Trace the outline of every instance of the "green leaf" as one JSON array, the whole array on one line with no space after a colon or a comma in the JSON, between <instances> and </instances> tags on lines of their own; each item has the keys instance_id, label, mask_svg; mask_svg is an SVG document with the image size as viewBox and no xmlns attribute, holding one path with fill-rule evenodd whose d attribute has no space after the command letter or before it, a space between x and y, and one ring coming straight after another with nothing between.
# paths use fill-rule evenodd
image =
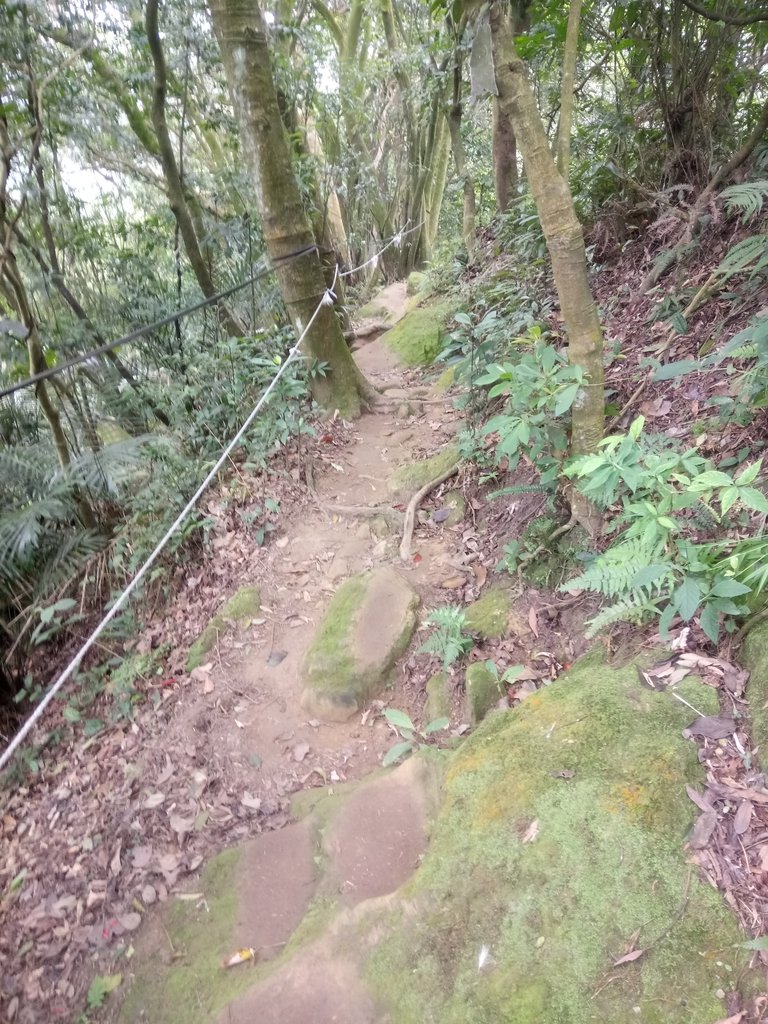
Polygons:
<instances>
[{"instance_id":1,"label":"green leaf","mask_svg":"<svg viewBox=\"0 0 768 1024\"><path fill-rule=\"evenodd\" d=\"M71 723L78 723L81 719L81 714L76 708L71 705L67 705L64 709L63 714L65 720Z\"/></svg>"},{"instance_id":2,"label":"green leaf","mask_svg":"<svg viewBox=\"0 0 768 1024\"><path fill-rule=\"evenodd\" d=\"M93 980L89 988L87 996L87 1002L89 1009L97 1009L101 1007L107 995L119 987L122 982L122 975L120 974L105 976L96 976Z\"/></svg>"},{"instance_id":3,"label":"green leaf","mask_svg":"<svg viewBox=\"0 0 768 1024\"><path fill-rule=\"evenodd\" d=\"M388 767L413 750L413 741L405 741L395 745L387 752L382 761L382 767Z\"/></svg>"},{"instance_id":4,"label":"green leaf","mask_svg":"<svg viewBox=\"0 0 768 1024\"><path fill-rule=\"evenodd\" d=\"M655 382L670 380L701 369L703 364L698 360L687 359L668 363L660 366L654 372L652 379Z\"/></svg>"},{"instance_id":5,"label":"green leaf","mask_svg":"<svg viewBox=\"0 0 768 1024\"><path fill-rule=\"evenodd\" d=\"M689 486L692 491L705 491L720 487L730 487L733 483L732 478L728 475L722 472L715 470L709 470L700 474L692 480Z\"/></svg>"},{"instance_id":6,"label":"green leaf","mask_svg":"<svg viewBox=\"0 0 768 1024\"><path fill-rule=\"evenodd\" d=\"M707 604L702 610L699 620L701 627L709 639L716 644L719 638L720 624L720 612L711 604Z\"/></svg>"},{"instance_id":7,"label":"green leaf","mask_svg":"<svg viewBox=\"0 0 768 1024\"><path fill-rule=\"evenodd\" d=\"M725 597L737 597L751 592L751 588L730 577L721 577L716 582L711 591L712 596Z\"/></svg>"},{"instance_id":8,"label":"green leaf","mask_svg":"<svg viewBox=\"0 0 768 1024\"><path fill-rule=\"evenodd\" d=\"M762 466L762 459L760 459L742 471L742 472L736 479L736 485L743 486L752 484L755 480Z\"/></svg>"},{"instance_id":9,"label":"green leaf","mask_svg":"<svg viewBox=\"0 0 768 1024\"><path fill-rule=\"evenodd\" d=\"M739 488L735 486L731 486L722 491L720 495L721 507L722 514L725 515L728 511L739 499Z\"/></svg>"},{"instance_id":10,"label":"green leaf","mask_svg":"<svg viewBox=\"0 0 768 1024\"><path fill-rule=\"evenodd\" d=\"M572 406L579 392L580 388L580 384L573 384L566 387L558 394L555 406L554 412L556 416L564 415Z\"/></svg>"},{"instance_id":11,"label":"green leaf","mask_svg":"<svg viewBox=\"0 0 768 1024\"><path fill-rule=\"evenodd\" d=\"M83 732L86 737L91 737L97 734L103 727L103 721L93 718L91 719L87 719L84 725Z\"/></svg>"},{"instance_id":12,"label":"green leaf","mask_svg":"<svg viewBox=\"0 0 768 1024\"><path fill-rule=\"evenodd\" d=\"M430 722L424 729L424 734L428 735L448 728L451 720L447 717L441 717Z\"/></svg>"},{"instance_id":13,"label":"green leaf","mask_svg":"<svg viewBox=\"0 0 768 1024\"><path fill-rule=\"evenodd\" d=\"M739 500L749 507L760 512L768 513L768 500L764 494L756 488L748 487L739 487Z\"/></svg>"},{"instance_id":14,"label":"green leaf","mask_svg":"<svg viewBox=\"0 0 768 1024\"><path fill-rule=\"evenodd\" d=\"M637 440L642 432L645 422L645 418L642 416L638 416L631 424L628 432L630 437L635 440Z\"/></svg>"},{"instance_id":15,"label":"green leaf","mask_svg":"<svg viewBox=\"0 0 768 1024\"><path fill-rule=\"evenodd\" d=\"M701 584L693 577L688 574L672 594L672 605L686 622L693 617L701 601Z\"/></svg>"},{"instance_id":16,"label":"green leaf","mask_svg":"<svg viewBox=\"0 0 768 1024\"><path fill-rule=\"evenodd\" d=\"M415 732L415 727L409 716L404 712L398 709L393 709L387 708L384 712L385 717L390 724L399 729L406 729L412 732Z\"/></svg>"}]
</instances>

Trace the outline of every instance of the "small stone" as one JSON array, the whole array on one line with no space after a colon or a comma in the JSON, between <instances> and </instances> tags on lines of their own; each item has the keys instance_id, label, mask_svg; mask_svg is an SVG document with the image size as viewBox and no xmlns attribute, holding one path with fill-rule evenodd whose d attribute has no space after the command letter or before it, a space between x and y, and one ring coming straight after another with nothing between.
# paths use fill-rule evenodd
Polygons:
<instances>
[{"instance_id":1,"label":"small stone","mask_svg":"<svg viewBox=\"0 0 768 1024\"><path fill-rule=\"evenodd\" d=\"M157 901L157 893L153 885L147 884L142 887L141 894L141 898L142 902L145 906L149 906L153 904Z\"/></svg>"}]
</instances>

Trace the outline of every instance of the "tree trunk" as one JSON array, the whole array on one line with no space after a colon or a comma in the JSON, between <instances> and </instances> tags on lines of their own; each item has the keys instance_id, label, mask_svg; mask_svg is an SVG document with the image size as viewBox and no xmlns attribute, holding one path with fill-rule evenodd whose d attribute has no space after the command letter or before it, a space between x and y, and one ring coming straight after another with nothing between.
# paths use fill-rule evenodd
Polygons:
<instances>
[{"instance_id":1,"label":"tree trunk","mask_svg":"<svg viewBox=\"0 0 768 1024\"><path fill-rule=\"evenodd\" d=\"M470 260L472 259L476 245L476 204L474 183L468 169L465 149L461 132L462 112L462 69L460 44L458 40L454 53L453 84L453 98L448 117L448 124L455 167L463 188L463 213L462 230L464 243Z\"/></svg>"},{"instance_id":2,"label":"tree trunk","mask_svg":"<svg viewBox=\"0 0 768 1024\"><path fill-rule=\"evenodd\" d=\"M210 8L235 110L240 126L244 153L253 178L266 246L275 268L282 295L297 333L305 329L326 289L322 267L291 164L273 79L263 17L256 0L210 0ZM373 393L351 357L333 307L322 306L303 342L310 357L326 365L325 375L315 374L312 381L314 398L327 410L337 409L344 417L356 416ZM300 258L286 258L302 252Z\"/></svg>"},{"instance_id":3,"label":"tree trunk","mask_svg":"<svg viewBox=\"0 0 768 1024\"><path fill-rule=\"evenodd\" d=\"M177 163L166 119L165 106L167 87L167 71L158 28L158 0L148 0L146 10L146 31L154 67L154 86L152 110L152 121L157 138L160 160L168 192L169 204L179 229L186 253L203 294L208 298L217 293L209 266L200 247L200 216L196 229L194 212L189 205ZM246 334L244 326L222 302L218 307L221 322L229 335L237 337Z\"/></svg>"},{"instance_id":4,"label":"tree trunk","mask_svg":"<svg viewBox=\"0 0 768 1024\"><path fill-rule=\"evenodd\" d=\"M524 64L517 54L511 29L502 12L501 4L497 1L492 5L490 18L499 106L510 116L522 155L528 181L534 197L551 259L554 278L567 335L569 360L587 373L588 381L573 405L571 447L573 456L593 451L604 433L604 374L602 356L602 331L589 282L583 234L567 182L559 173L552 157L544 128ZM574 513L591 530L598 529L598 518L585 502L574 508Z\"/></svg>"},{"instance_id":5,"label":"tree trunk","mask_svg":"<svg viewBox=\"0 0 768 1024\"><path fill-rule=\"evenodd\" d=\"M450 139L447 127L447 117L438 120L433 167L433 174L426 203L427 224L426 237L426 250L428 260L432 257L433 248L437 237L446 181L450 148Z\"/></svg>"},{"instance_id":6,"label":"tree trunk","mask_svg":"<svg viewBox=\"0 0 768 1024\"><path fill-rule=\"evenodd\" d=\"M582 0L571 0L570 5L562 72L560 113L557 144L557 170L566 181L569 181L571 138L574 104L574 91Z\"/></svg>"},{"instance_id":7,"label":"tree trunk","mask_svg":"<svg viewBox=\"0 0 768 1024\"><path fill-rule=\"evenodd\" d=\"M517 148L514 128L507 112L503 111L496 96L493 101L493 161L495 192L498 212L502 213L506 211L515 197L519 180L517 162Z\"/></svg>"}]
</instances>

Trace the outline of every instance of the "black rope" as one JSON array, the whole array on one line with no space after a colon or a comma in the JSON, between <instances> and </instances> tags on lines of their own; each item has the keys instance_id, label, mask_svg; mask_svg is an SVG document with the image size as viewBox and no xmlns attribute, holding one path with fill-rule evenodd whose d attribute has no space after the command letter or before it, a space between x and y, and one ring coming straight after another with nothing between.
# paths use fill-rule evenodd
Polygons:
<instances>
[{"instance_id":1,"label":"black rope","mask_svg":"<svg viewBox=\"0 0 768 1024\"><path fill-rule=\"evenodd\" d=\"M105 344L48 369L7 387L0 389L0 399L57 375L92 358L102 355L115 348L143 337L162 327L179 320L188 315L231 296L236 293L269 276L274 272L274 268L270 267L252 276L247 280L167 316L149 325L143 326L116 340ZM277 258L272 262L281 262L298 258L316 249L315 244Z\"/></svg>"}]
</instances>

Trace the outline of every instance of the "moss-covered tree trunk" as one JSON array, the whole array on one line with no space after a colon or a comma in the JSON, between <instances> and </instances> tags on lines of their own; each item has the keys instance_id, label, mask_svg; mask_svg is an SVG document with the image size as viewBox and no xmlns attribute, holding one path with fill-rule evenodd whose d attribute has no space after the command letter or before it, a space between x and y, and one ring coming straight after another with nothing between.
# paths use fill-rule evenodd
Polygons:
<instances>
[{"instance_id":1,"label":"moss-covered tree trunk","mask_svg":"<svg viewBox=\"0 0 768 1024\"><path fill-rule=\"evenodd\" d=\"M571 448L574 456L593 451L604 432L604 383L602 331L589 282L583 234L567 182L557 170L524 63L517 54L511 27L498 0L491 7L490 18L498 101L512 122L551 258L554 278L567 335L569 360L587 373L589 379L573 405ZM596 517L587 505L574 508L574 512L589 528L597 528Z\"/></svg>"},{"instance_id":2,"label":"moss-covered tree trunk","mask_svg":"<svg viewBox=\"0 0 768 1024\"><path fill-rule=\"evenodd\" d=\"M268 254L274 263L282 296L297 333L305 330L325 290L323 269L293 171L275 89L263 17L256 0L210 0L210 8L235 110L239 123L246 160L252 175ZM354 363L333 308L322 306L304 341L306 353L327 366L326 374L313 376L313 395L323 407L349 417L358 415L365 400L372 397L372 390Z\"/></svg>"}]
</instances>

